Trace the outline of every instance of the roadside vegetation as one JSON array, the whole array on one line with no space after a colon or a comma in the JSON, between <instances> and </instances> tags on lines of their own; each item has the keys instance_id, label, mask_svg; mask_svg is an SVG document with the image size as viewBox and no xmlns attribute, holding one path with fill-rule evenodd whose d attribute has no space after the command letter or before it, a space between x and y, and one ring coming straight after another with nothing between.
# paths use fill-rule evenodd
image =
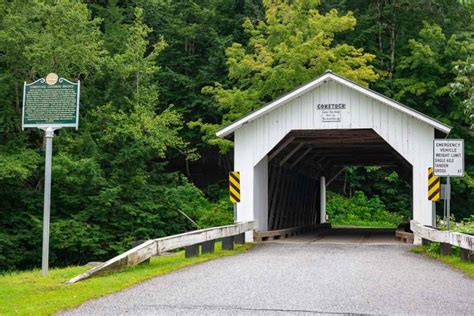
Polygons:
<instances>
[{"instance_id":1,"label":"roadside vegetation","mask_svg":"<svg viewBox=\"0 0 474 316\"><path fill-rule=\"evenodd\" d=\"M158 276L195 264L226 256L240 254L253 247L253 244L240 245L236 243L233 251L221 250L221 244L217 243L215 252L211 254L206 254L191 258L184 258L184 250L167 256L152 257L149 264L143 264L129 268L120 272L104 276L95 277L73 284L65 284L64 282L77 275L91 268L87 266L80 266L51 269L47 277L42 277L39 270L8 273L0 276L0 315L49 315L64 309L75 307L88 300L102 296L121 290L148 279Z\"/></svg>"},{"instance_id":2,"label":"roadside vegetation","mask_svg":"<svg viewBox=\"0 0 474 316\"><path fill-rule=\"evenodd\" d=\"M427 246L419 246L412 248L412 252L426 255L432 258L442 262L456 269L460 270L474 279L474 263L470 262L466 262L461 260L459 254L459 247L453 247L453 254L448 256L444 256L440 255L440 244L432 242Z\"/></svg>"},{"instance_id":3,"label":"roadside vegetation","mask_svg":"<svg viewBox=\"0 0 474 316\"><path fill-rule=\"evenodd\" d=\"M450 228L451 231L453 231L467 234L474 235L474 215L471 215L470 217L462 219L461 221L456 221L455 215L451 215ZM447 222L438 217L437 220L437 228L441 229L442 230L447 230Z\"/></svg>"},{"instance_id":4,"label":"roadside vegetation","mask_svg":"<svg viewBox=\"0 0 474 316\"><path fill-rule=\"evenodd\" d=\"M398 226L401 223L409 221L403 214L387 211L386 207L377 195L369 199L363 192L357 191L352 197L348 197L332 192L327 192L327 214L331 223L337 225L347 225L373 227L394 228Z\"/></svg>"}]
</instances>

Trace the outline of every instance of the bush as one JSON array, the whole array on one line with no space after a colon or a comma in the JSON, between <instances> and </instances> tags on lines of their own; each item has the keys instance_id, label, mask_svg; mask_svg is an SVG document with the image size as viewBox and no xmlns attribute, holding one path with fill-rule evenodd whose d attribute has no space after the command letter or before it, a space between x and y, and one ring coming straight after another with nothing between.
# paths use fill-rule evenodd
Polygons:
<instances>
[{"instance_id":1,"label":"bush","mask_svg":"<svg viewBox=\"0 0 474 316\"><path fill-rule=\"evenodd\" d=\"M328 192L327 197L327 213L329 217L329 221L333 224L348 225L388 227L396 227L401 223L408 220L402 214L387 211L385 206L378 196L368 198L363 192L357 191L352 198L348 198L333 192Z\"/></svg>"},{"instance_id":2,"label":"bush","mask_svg":"<svg viewBox=\"0 0 474 316\"><path fill-rule=\"evenodd\" d=\"M231 224L234 222L233 207L227 196L221 198L218 202L211 204L200 212L200 216L197 222L202 228L220 226Z\"/></svg>"}]
</instances>

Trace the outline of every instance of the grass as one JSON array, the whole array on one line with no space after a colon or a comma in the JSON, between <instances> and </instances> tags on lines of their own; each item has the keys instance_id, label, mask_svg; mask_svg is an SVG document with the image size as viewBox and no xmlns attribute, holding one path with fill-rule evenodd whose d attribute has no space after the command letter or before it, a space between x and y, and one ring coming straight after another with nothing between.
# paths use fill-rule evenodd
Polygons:
<instances>
[{"instance_id":1,"label":"grass","mask_svg":"<svg viewBox=\"0 0 474 316\"><path fill-rule=\"evenodd\" d=\"M15 272L8 274L0 275L0 315L49 315L61 310L75 307L91 299L100 297L111 293L116 292L153 277L158 276L198 263L208 261L216 258L238 254L252 248L254 244L235 245L235 249L231 251L221 249L221 245L216 243L216 251L212 254L207 254L192 258L184 258L184 250L171 256L153 257L150 263L136 266L122 271L122 272L88 279L74 284L64 284L65 281L89 269L91 267L80 266L51 269L47 278L41 277L39 270L20 272Z\"/></svg>"},{"instance_id":2,"label":"grass","mask_svg":"<svg viewBox=\"0 0 474 316\"><path fill-rule=\"evenodd\" d=\"M455 255L443 256L435 252L429 250L429 248L425 246L419 246L412 248L412 252L420 254L424 254L434 259L442 262L450 266L463 272L469 276L474 279L474 263L462 261L459 257Z\"/></svg>"},{"instance_id":3,"label":"grass","mask_svg":"<svg viewBox=\"0 0 474 316\"><path fill-rule=\"evenodd\" d=\"M373 222L356 223L348 224L344 223L340 224L339 223L335 224L332 222L330 222L332 226L332 228L348 228L369 229L395 229L396 227L392 225L384 225L383 223Z\"/></svg>"},{"instance_id":4,"label":"grass","mask_svg":"<svg viewBox=\"0 0 474 316\"><path fill-rule=\"evenodd\" d=\"M339 220L337 221L330 221L333 226L350 226L364 228L396 228L398 227L394 223L382 221L376 221L350 220Z\"/></svg>"}]
</instances>

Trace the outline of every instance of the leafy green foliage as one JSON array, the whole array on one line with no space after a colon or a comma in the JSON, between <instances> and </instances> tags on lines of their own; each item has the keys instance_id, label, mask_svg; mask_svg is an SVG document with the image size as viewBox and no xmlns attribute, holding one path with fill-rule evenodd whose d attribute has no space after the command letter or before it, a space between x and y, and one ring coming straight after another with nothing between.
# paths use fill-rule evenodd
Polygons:
<instances>
[{"instance_id":1,"label":"leafy green foliage","mask_svg":"<svg viewBox=\"0 0 474 316\"><path fill-rule=\"evenodd\" d=\"M474 128L474 56L471 56L466 59L466 61L459 62L454 68L456 75L455 82L451 84L451 95L454 97L458 96L464 99L461 102L465 109L465 113L467 116L467 120L471 121L471 128Z\"/></svg>"},{"instance_id":2,"label":"leafy green foliage","mask_svg":"<svg viewBox=\"0 0 474 316\"><path fill-rule=\"evenodd\" d=\"M263 1L265 12L265 19L253 24L250 19L246 19L243 25L246 34L249 38L247 44L234 43L226 49L227 65L229 69L228 78L234 84L230 89L219 83L204 88L203 92L214 96L217 108L223 115L222 124L226 124L259 107L263 104L315 78L329 69L364 85L379 78L370 63L376 56L362 52L364 50L345 44L334 44L335 34L352 30L357 22L351 13L340 17L335 9L324 15L320 14L317 8L320 1L297 1L289 2L280 0L278 1ZM222 153L231 149L228 141L216 139L212 136L220 125L204 122L200 120L191 124L191 127L198 127L207 135L202 139L210 144L219 146Z\"/></svg>"},{"instance_id":3,"label":"leafy green foliage","mask_svg":"<svg viewBox=\"0 0 474 316\"><path fill-rule=\"evenodd\" d=\"M362 191L367 197L378 196L385 206L388 211L401 214L407 219L411 217L411 185L401 178L395 170L388 168L376 167L357 167L359 168L352 167L346 168L348 187L344 193L347 195L354 191Z\"/></svg>"},{"instance_id":4,"label":"leafy green foliage","mask_svg":"<svg viewBox=\"0 0 474 316\"><path fill-rule=\"evenodd\" d=\"M474 235L474 215L472 215L459 221L456 221L455 215L451 215L450 220L450 230L467 234ZM437 228L441 229L442 230L447 230L447 221L446 221L439 216L437 218Z\"/></svg>"},{"instance_id":5,"label":"leafy green foliage","mask_svg":"<svg viewBox=\"0 0 474 316\"><path fill-rule=\"evenodd\" d=\"M232 224L234 220L233 207L232 203L229 200L228 196L226 196L221 198L218 202L203 209L201 214L199 217L198 224L203 227L213 227Z\"/></svg>"},{"instance_id":6,"label":"leafy green foliage","mask_svg":"<svg viewBox=\"0 0 474 316\"><path fill-rule=\"evenodd\" d=\"M18 131L20 112L16 93L23 80L33 80L53 70L70 79L81 79L81 127L78 132L64 129L57 132L54 142L50 265L61 266L105 259L129 248L133 241L175 234L196 228L196 221L206 209L212 209L211 205L197 188L178 172L167 170L167 158L172 151L194 160L193 151L180 135L183 125L182 116L172 107L158 107L158 89L154 80L160 70L155 60L167 45L161 37L150 43L151 28L143 23L143 9L133 9L131 19L120 28L127 31L120 48L106 51L104 42L110 40L99 28L101 19L92 17L86 5L75 1L62 0L56 3L33 1L29 7L16 1L8 5L2 13L0 37L7 40L0 43L0 65L8 70L0 88L4 102L1 107L4 121L15 123L3 128L1 142L0 200L1 251L0 270L34 267L40 262L42 218L43 154L41 150L41 133L34 130ZM214 209L212 214L219 215L219 211ZM208 224L204 219L200 225Z\"/></svg>"},{"instance_id":7,"label":"leafy green foliage","mask_svg":"<svg viewBox=\"0 0 474 316\"><path fill-rule=\"evenodd\" d=\"M385 206L378 196L367 198L363 192L357 191L352 198L348 198L333 192L328 192L327 197L327 213L329 220L332 224L365 226L376 227L397 227L401 222L409 221L404 216L393 212L388 212Z\"/></svg>"}]
</instances>

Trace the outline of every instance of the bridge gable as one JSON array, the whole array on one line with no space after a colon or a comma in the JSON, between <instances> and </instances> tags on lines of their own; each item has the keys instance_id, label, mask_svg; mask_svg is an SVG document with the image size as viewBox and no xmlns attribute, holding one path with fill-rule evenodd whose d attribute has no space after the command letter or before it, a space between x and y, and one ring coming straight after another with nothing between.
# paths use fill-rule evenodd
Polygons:
<instances>
[{"instance_id":1,"label":"bridge gable","mask_svg":"<svg viewBox=\"0 0 474 316\"><path fill-rule=\"evenodd\" d=\"M325 74L306 84L280 97L257 110L243 117L218 131L216 135L220 137L225 137L230 135L248 123L260 118L260 117L288 104L296 99L313 92L317 88L331 82L336 82L342 87L348 88L354 90L371 99L416 119L446 134L450 132L450 127L424 114L402 104L383 95L369 89L361 86L351 81L330 72L326 72ZM336 91L329 91L330 96L338 92Z\"/></svg>"},{"instance_id":2,"label":"bridge gable","mask_svg":"<svg viewBox=\"0 0 474 316\"><path fill-rule=\"evenodd\" d=\"M404 112L364 93L331 78L328 78L318 85L287 102L255 118L234 131L236 148L239 148L239 152L248 151L245 156L252 159L253 166L256 164L292 130L357 129L372 129L411 164L418 153L414 146L421 138L428 147L430 143L425 141L434 138L434 126L425 122L414 116L417 112ZM430 151L429 147L423 149Z\"/></svg>"}]
</instances>

